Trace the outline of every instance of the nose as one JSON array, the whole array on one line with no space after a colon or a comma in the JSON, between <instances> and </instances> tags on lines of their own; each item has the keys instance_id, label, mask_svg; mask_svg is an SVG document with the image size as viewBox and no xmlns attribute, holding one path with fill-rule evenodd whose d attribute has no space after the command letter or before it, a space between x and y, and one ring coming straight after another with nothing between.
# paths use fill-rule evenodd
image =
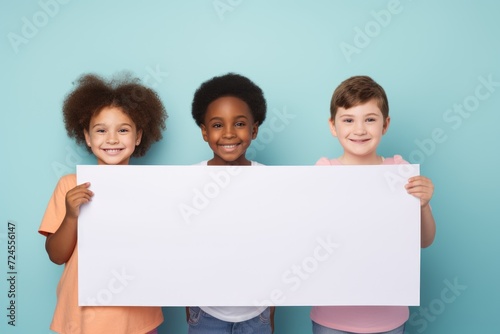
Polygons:
<instances>
[{"instance_id":1,"label":"nose","mask_svg":"<svg viewBox=\"0 0 500 334\"><path fill-rule=\"evenodd\" d=\"M107 138L106 142L109 144L117 144L119 142L118 139L115 134L111 133L110 133Z\"/></svg>"},{"instance_id":2,"label":"nose","mask_svg":"<svg viewBox=\"0 0 500 334\"><path fill-rule=\"evenodd\" d=\"M366 133L365 124L364 122L356 122L355 125L355 134L361 135Z\"/></svg>"},{"instance_id":3,"label":"nose","mask_svg":"<svg viewBox=\"0 0 500 334\"><path fill-rule=\"evenodd\" d=\"M225 126L223 131L223 137L226 138L231 138L235 136L235 132L233 127L229 126Z\"/></svg>"}]
</instances>

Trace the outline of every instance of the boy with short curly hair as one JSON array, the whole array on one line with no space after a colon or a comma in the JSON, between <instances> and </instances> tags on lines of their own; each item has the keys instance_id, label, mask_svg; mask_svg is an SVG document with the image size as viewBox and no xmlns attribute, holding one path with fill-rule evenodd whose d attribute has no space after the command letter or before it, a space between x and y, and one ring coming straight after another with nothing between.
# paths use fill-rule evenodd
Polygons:
<instances>
[{"instance_id":1,"label":"boy with short curly hair","mask_svg":"<svg viewBox=\"0 0 500 334\"><path fill-rule=\"evenodd\" d=\"M213 152L213 158L207 161L202 161L199 165L226 165L257 166L262 165L256 162L248 160L245 155L252 140L256 138L259 127L266 118L266 102L262 90L248 78L234 73L229 73L211 79L203 83L195 92L192 104L192 115L197 125L200 126L203 138L209 145ZM268 334L273 332L274 307L258 306L245 306L243 307L190 307L186 308L189 329L188 334L241 334L245 333Z\"/></svg>"}]
</instances>

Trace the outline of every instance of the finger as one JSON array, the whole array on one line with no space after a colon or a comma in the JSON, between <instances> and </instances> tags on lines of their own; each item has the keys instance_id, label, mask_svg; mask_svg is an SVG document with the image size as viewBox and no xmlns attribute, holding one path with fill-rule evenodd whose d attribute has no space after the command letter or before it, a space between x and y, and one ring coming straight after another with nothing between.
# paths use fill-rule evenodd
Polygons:
<instances>
[{"instance_id":1,"label":"finger","mask_svg":"<svg viewBox=\"0 0 500 334\"><path fill-rule=\"evenodd\" d=\"M66 197L69 198L77 197L81 195L82 194L86 194L90 196L93 196L93 192L91 190L84 186L78 186L72 189L68 192Z\"/></svg>"},{"instance_id":2,"label":"finger","mask_svg":"<svg viewBox=\"0 0 500 334\"><path fill-rule=\"evenodd\" d=\"M94 195L92 191L87 188L89 184L85 184L76 187L70 190L66 195L66 201L67 205L76 208L82 204L90 201L93 195Z\"/></svg>"},{"instance_id":3,"label":"finger","mask_svg":"<svg viewBox=\"0 0 500 334\"><path fill-rule=\"evenodd\" d=\"M411 181L405 185L405 188L408 189L416 188L420 187L433 190L432 189L434 188L433 183L424 181L418 180L416 181Z\"/></svg>"},{"instance_id":4,"label":"finger","mask_svg":"<svg viewBox=\"0 0 500 334\"><path fill-rule=\"evenodd\" d=\"M74 193L69 196L67 200L71 203L78 203L76 202L82 203L82 201L88 202L89 201L90 201L93 195L93 193L89 191L79 191L81 192Z\"/></svg>"},{"instance_id":5,"label":"finger","mask_svg":"<svg viewBox=\"0 0 500 334\"><path fill-rule=\"evenodd\" d=\"M431 197L432 197L431 194L423 192L419 192L413 193L409 192L410 195L413 196L421 201L421 203L425 205L426 203L430 201Z\"/></svg>"},{"instance_id":6,"label":"finger","mask_svg":"<svg viewBox=\"0 0 500 334\"><path fill-rule=\"evenodd\" d=\"M408 179L408 183L415 183L428 184L432 184L432 182L429 178L422 176L415 176Z\"/></svg>"},{"instance_id":7,"label":"finger","mask_svg":"<svg viewBox=\"0 0 500 334\"><path fill-rule=\"evenodd\" d=\"M423 185L417 185L413 186L411 185L407 185L405 189L409 192L422 192L433 193L434 189L435 188Z\"/></svg>"}]
</instances>

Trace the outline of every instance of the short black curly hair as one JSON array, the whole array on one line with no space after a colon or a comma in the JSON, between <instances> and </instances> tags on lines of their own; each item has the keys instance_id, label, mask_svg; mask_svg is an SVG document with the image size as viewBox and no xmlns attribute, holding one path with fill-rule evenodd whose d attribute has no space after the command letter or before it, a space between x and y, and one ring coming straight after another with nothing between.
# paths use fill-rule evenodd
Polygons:
<instances>
[{"instance_id":1,"label":"short black curly hair","mask_svg":"<svg viewBox=\"0 0 500 334\"><path fill-rule=\"evenodd\" d=\"M255 122L260 126L264 121L266 117L267 104L262 90L256 84L246 77L235 73L228 73L221 76L216 76L211 79L206 81L196 90L192 103L192 115L197 125L200 126L204 123L204 118L209 104L221 97L230 96L239 98L247 104L250 109Z\"/></svg>"},{"instance_id":2,"label":"short black curly hair","mask_svg":"<svg viewBox=\"0 0 500 334\"><path fill-rule=\"evenodd\" d=\"M128 72L117 73L111 80L105 80L96 74L84 74L77 80L75 88L66 96L63 105L63 113L65 126L68 136L75 139L77 143L83 145L91 152L91 148L86 145L84 130L89 130L91 117L106 107L118 107L133 120L138 130L142 130L142 136L140 144L134 150L133 157L141 157L147 152L153 143L162 139L162 132L166 127L165 122L168 117L164 105L155 91L142 85L139 79L134 77Z\"/></svg>"}]
</instances>

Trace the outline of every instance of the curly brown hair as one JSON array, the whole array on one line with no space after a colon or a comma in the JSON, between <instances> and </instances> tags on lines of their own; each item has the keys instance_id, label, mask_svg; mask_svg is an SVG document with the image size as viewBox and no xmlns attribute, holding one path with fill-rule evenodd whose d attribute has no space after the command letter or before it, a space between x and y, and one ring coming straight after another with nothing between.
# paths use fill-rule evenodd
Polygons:
<instances>
[{"instance_id":1,"label":"curly brown hair","mask_svg":"<svg viewBox=\"0 0 500 334\"><path fill-rule=\"evenodd\" d=\"M91 117L106 107L118 107L133 120L138 130L142 130L142 138L140 143L136 148L132 156L141 157L147 152L153 143L162 139L162 132L166 127L165 122L168 116L164 106L156 92L142 85L138 79L125 72L117 75L113 79L107 81L95 74L84 74L76 81L76 86L66 97L63 104L63 113L65 126L68 136L75 139L77 143L85 146L89 152L93 151L86 145L84 130L89 129Z\"/></svg>"}]
</instances>

